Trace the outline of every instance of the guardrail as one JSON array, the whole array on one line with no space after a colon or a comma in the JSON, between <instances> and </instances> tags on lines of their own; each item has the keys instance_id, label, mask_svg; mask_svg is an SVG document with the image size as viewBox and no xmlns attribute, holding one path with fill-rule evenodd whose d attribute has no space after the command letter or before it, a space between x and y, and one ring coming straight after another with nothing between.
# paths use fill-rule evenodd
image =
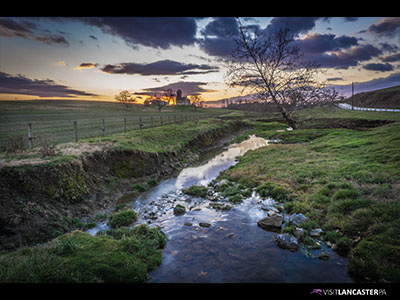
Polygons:
<instances>
[{"instance_id":1,"label":"guardrail","mask_svg":"<svg viewBox=\"0 0 400 300\"><path fill-rule=\"evenodd\" d=\"M343 109L352 110L370 111L383 112L400 112L400 109L396 109L378 108L365 108L353 106L349 104L345 103L340 103L336 105L338 106L338 107Z\"/></svg>"}]
</instances>

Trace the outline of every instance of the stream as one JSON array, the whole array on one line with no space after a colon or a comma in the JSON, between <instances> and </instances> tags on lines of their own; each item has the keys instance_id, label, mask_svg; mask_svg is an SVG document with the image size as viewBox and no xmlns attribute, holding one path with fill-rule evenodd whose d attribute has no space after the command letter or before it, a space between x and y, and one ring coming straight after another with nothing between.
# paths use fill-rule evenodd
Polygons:
<instances>
[{"instance_id":1,"label":"stream","mask_svg":"<svg viewBox=\"0 0 400 300\"><path fill-rule=\"evenodd\" d=\"M139 215L136 224L146 223L151 227L159 227L168 238L163 254L162 262L159 268L150 273L148 282L153 283L237 283L252 282L275 283L292 283L319 282L342 283L353 282L347 273L347 260L334 252L322 241L318 241L321 245L322 249L310 251L300 244L299 250L295 252L279 248L273 239L278 233L265 230L256 224L259 220L268 216L267 208L277 204L273 199L260 197L255 191L239 204L233 204L228 200L220 197L216 200L217 195L205 198L195 197L183 194L182 190L192 185L201 185L206 186L216 178L220 172L236 164L236 158L251 150L266 146L270 141L252 135L250 138L238 144L233 144L220 150L217 154L213 151L213 156L198 166L184 168L177 177L166 179L153 188L132 199L128 204ZM106 221L97 223L96 227L87 231L94 236L98 231L109 229ZM174 214L174 207L179 204L186 208L186 213L178 215ZM232 206L231 210L220 210L214 208L212 203ZM327 260L322 260L317 257L317 252L326 251L331 257ZM283 214L286 221L290 216Z\"/></svg>"}]
</instances>

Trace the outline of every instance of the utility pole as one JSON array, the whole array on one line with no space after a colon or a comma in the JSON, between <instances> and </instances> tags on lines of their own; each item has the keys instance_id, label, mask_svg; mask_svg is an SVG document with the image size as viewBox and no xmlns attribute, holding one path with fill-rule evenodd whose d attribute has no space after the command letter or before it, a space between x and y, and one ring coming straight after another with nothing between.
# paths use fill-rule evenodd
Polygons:
<instances>
[{"instance_id":1,"label":"utility pole","mask_svg":"<svg viewBox=\"0 0 400 300\"><path fill-rule=\"evenodd\" d=\"M354 84L352 81L352 101L351 99L352 106L352 110L354 110Z\"/></svg>"}]
</instances>

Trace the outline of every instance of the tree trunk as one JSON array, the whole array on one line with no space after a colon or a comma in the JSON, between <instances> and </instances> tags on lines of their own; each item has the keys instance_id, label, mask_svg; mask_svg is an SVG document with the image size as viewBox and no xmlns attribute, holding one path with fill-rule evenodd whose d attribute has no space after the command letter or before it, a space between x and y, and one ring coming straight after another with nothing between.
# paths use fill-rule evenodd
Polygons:
<instances>
[{"instance_id":1,"label":"tree trunk","mask_svg":"<svg viewBox=\"0 0 400 300\"><path fill-rule=\"evenodd\" d=\"M282 115L288 125L293 128L293 130L297 129L296 121L292 118L288 116L286 112L282 111Z\"/></svg>"},{"instance_id":2,"label":"tree trunk","mask_svg":"<svg viewBox=\"0 0 400 300\"><path fill-rule=\"evenodd\" d=\"M284 107L274 98L276 97L272 97L279 111L282 115L286 122L293 130L297 129L297 127L295 119L290 116L286 111Z\"/></svg>"}]
</instances>

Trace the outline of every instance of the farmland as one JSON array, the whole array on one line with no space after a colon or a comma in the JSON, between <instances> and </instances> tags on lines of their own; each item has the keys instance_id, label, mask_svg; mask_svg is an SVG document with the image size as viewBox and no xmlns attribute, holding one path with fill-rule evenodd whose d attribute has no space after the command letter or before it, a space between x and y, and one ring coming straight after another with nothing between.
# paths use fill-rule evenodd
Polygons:
<instances>
[{"instance_id":1,"label":"farmland","mask_svg":"<svg viewBox=\"0 0 400 300\"><path fill-rule=\"evenodd\" d=\"M6 150L10 140L22 138L25 146L29 147L28 132L31 131L33 146L37 146L44 140L48 143L55 144L74 141L76 139L81 139L141 129L185 121L192 119L199 119L216 114L220 114L221 110L171 106L164 108L160 111L155 107L145 107L141 105L133 105L128 109L124 109L119 103L111 102L102 102L71 100L36 100L32 101L0 101L0 144L2 150Z\"/></svg>"}]
</instances>

